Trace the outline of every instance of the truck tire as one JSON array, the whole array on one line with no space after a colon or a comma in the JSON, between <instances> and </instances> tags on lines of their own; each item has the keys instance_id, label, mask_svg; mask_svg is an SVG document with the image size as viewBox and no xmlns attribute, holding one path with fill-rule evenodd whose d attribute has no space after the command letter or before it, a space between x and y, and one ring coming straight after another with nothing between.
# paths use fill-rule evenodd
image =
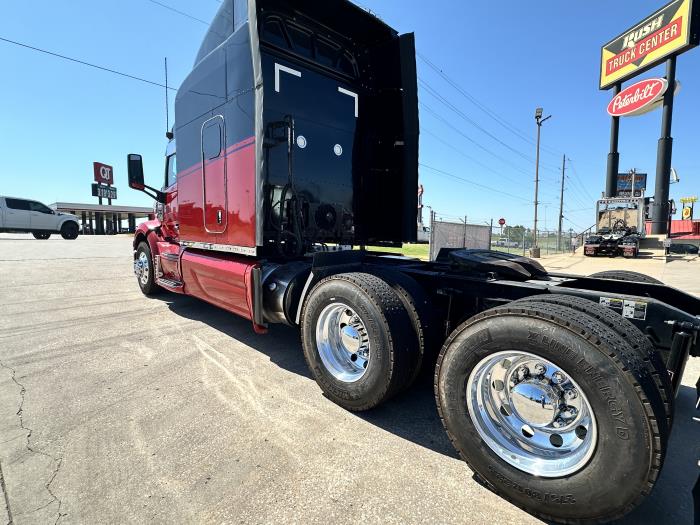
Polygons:
<instances>
[{"instance_id":1,"label":"truck tire","mask_svg":"<svg viewBox=\"0 0 700 525\"><path fill-rule=\"evenodd\" d=\"M51 234L49 233L43 233L45 232L38 233L34 232L36 233L32 233L33 237L38 240L46 240L50 238Z\"/></svg>"},{"instance_id":2,"label":"truck tire","mask_svg":"<svg viewBox=\"0 0 700 525\"><path fill-rule=\"evenodd\" d=\"M663 405L666 419L659 420L659 425L667 427L660 434L667 435L671 430L673 414L674 393L669 374L662 357L651 342L632 322L609 309L584 298L560 294L549 294L528 297L517 301L517 303L526 302L538 302L568 307L595 319L616 332L636 351L641 358L647 374L651 375L657 385L660 401Z\"/></svg>"},{"instance_id":3,"label":"truck tire","mask_svg":"<svg viewBox=\"0 0 700 525\"><path fill-rule=\"evenodd\" d=\"M304 355L310 370L326 396L339 405L351 411L364 411L377 406L402 390L409 381L418 359L418 352L410 318L400 298L388 283L376 276L364 273L348 273L335 275L320 281L309 294L302 311L301 336Z\"/></svg>"},{"instance_id":4,"label":"truck tire","mask_svg":"<svg viewBox=\"0 0 700 525\"><path fill-rule=\"evenodd\" d=\"M439 357L435 377L436 396L439 413L450 439L465 461L494 491L523 509L547 521L570 523L595 523L613 520L628 513L650 492L663 464L665 436L660 435L659 420L666 417L662 409L651 404L657 384L644 373L643 359L614 332L599 321L565 306L532 302L511 304L482 312L461 325L445 343Z\"/></svg>"},{"instance_id":5,"label":"truck tire","mask_svg":"<svg viewBox=\"0 0 700 525\"><path fill-rule=\"evenodd\" d=\"M142 241L137 248L134 259L134 268L138 283L143 295L150 296L158 293L163 290L155 283L155 269L152 254L149 246L146 241Z\"/></svg>"},{"instance_id":6,"label":"truck tire","mask_svg":"<svg viewBox=\"0 0 700 525\"><path fill-rule=\"evenodd\" d=\"M637 272L620 270L612 270L595 273L589 276L595 278L611 279L623 281L644 283L651 284L663 284L662 282L652 277Z\"/></svg>"},{"instance_id":7,"label":"truck tire","mask_svg":"<svg viewBox=\"0 0 700 525\"><path fill-rule=\"evenodd\" d=\"M63 239L68 240L74 240L78 238L79 232L79 228L77 224L72 221L68 221L63 224L61 228L60 233Z\"/></svg>"},{"instance_id":8,"label":"truck tire","mask_svg":"<svg viewBox=\"0 0 700 525\"><path fill-rule=\"evenodd\" d=\"M402 273L380 269L372 269L372 274L377 276L389 284L394 290L403 304L409 316L416 337L415 344L418 353L414 369L410 375L410 379L403 389L407 389L414 384L426 364L435 362L440 345L438 323L434 307L429 301L426 293L414 279Z\"/></svg>"}]
</instances>

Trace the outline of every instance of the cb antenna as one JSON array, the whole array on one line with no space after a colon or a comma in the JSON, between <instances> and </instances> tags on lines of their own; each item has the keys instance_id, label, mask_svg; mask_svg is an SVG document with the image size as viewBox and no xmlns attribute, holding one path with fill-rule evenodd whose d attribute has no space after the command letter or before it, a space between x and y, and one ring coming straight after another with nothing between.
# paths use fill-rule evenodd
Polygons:
<instances>
[{"instance_id":1,"label":"cb antenna","mask_svg":"<svg viewBox=\"0 0 700 525\"><path fill-rule=\"evenodd\" d=\"M169 121L169 96L168 73L168 67L167 56L164 60L165 78L165 95L166 117L166 137L169 139L173 139L172 134L170 130Z\"/></svg>"}]
</instances>

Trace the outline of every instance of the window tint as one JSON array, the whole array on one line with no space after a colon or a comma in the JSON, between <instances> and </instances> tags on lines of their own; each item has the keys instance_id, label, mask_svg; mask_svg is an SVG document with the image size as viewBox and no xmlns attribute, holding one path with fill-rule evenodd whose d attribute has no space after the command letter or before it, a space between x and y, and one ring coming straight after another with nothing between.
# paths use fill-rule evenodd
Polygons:
<instances>
[{"instance_id":1,"label":"window tint","mask_svg":"<svg viewBox=\"0 0 700 525\"><path fill-rule=\"evenodd\" d=\"M357 76L357 70L354 59L347 53L346 53L340 57L338 64L338 70L347 75L355 77Z\"/></svg>"},{"instance_id":2,"label":"window tint","mask_svg":"<svg viewBox=\"0 0 700 525\"><path fill-rule=\"evenodd\" d=\"M222 127L220 119L216 119L205 125L205 126L202 132L202 148L205 160L209 160L214 159L220 156L222 148Z\"/></svg>"},{"instance_id":3,"label":"window tint","mask_svg":"<svg viewBox=\"0 0 700 525\"><path fill-rule=\"evenodd\" d=\"M288 30L295 51L300 54L311 59L314 55L313 50L313 42L311 34L295 26L288 24Z\"/></svg>"},{"instance_id":4,"label":"window tint","mask_svg":"<svg viewBox=\"0 0 700 525\"><path fill-rule=\"evenodd\" d=\"M20 199L6 198L5 200L8 208L16 210L20 210L29 211L30 209L29 201L24 200Z\"/></svg>"},{"instance_id":5,"label":"window tint","mask_svg":"<svg viewBox=\"0 0 700 525\"><path fill-rule=\"evenodd\" d=\"M33 201L29 201L29 206L31 211L39 212L41 213L48 214L52 214L52 210L43 204Z\"/></svg>"},{"instance_id":6,"label":"window tint","mask_svg":"<svg viewBox=\"0 0 700 525\"><path fill-rule=\"evenodd\" d=\"M169 156L167 160L167 170L166 183L166 187L172 186L177 180L177 176L176 155L174 154Z\"/></svg>"},{"instance_id":7,"label":"window tint","mask_svg":"<svg viewBox=\"0 0 700 525\"><path fill-rule=\"evenodd\" d=\"M261 23L261 40L265 43L286 50L290 50L296 54L312 60L325 67L334 69L342 74L353 77L358 77L358 68L354 57L351 52L329 38L315 33L277 15L268 15Z\"/></svg>"},{"instance_id":8,"label":"window tint","mask_svg":"<svg viewBox=\"0 0 700 525\"><path fill-rule=\"evenodd\" d=\"M316 54L317 61L322 64L331 67L335 67L336 65L338 55L340 51L340 47L337 45L321 38L317 39Z\"/></svg>"},{"instance_id":9,"label":"window tint","mask_svg":"<svg viewBox=\"0 0 700 525\"><path fill-rule=\"evenodd\" d=\"M268 18L264 24L263 31L265 41L271 44L287 49L289 48L289 44L283 31L282 26L279 20Z\"/></svg>"}]
</instances>

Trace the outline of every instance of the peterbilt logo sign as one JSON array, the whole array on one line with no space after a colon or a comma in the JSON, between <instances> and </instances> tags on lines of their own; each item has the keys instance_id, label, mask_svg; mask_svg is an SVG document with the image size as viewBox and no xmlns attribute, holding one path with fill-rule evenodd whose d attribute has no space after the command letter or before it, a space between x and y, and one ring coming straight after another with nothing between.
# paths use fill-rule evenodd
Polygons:
<instances>
[{"instance_id":1,"label":"peterbilt logo sign","mask_svg":"<svg viewBox=\"0 0 700 525\"><path fill-rule=\"evenodd\" d=\"M635 83L622 91L611 100L608 106L607 110L610 115L615 117L640 115L655 108L654 103L658 101L662 98L668 87L668 83L666 79L658 78L654 78Z\"/></svg>"},{"instance_id":2,"label":"peterbilt logo sign","mask_svg":"<svg viewBox=\"0 0 700 525\"><path fill-rule=\"evenodd\" d=\"M601 60L600 89L607 89L657 65L670 56L682 53L698 44L698 31L700 31L700 12L693 4L699 0L674 0L635 26L626 31L602 47Z\"/></svg>"},{"instance_id":3,"label":"peterbilt logo sign","mask_svg":"<svg viewBox=\"0 0 700 525\"><path fill-rule=\"evenodd\" d=\"M102 184L113 185L114 181L113 167L111 166L96 162L93 163L94 173L94 181Z\"/></svg>"}]
</instances>

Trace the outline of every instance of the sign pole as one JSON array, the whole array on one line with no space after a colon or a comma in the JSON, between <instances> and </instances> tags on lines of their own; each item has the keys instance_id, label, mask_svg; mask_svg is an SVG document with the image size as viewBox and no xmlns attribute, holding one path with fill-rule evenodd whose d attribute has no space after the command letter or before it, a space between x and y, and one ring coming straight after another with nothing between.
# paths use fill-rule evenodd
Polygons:
<instances>
[{"instance_id":1,"label":"sign pole","mask_svg":"<svg viewBox=\"0 0 700 525\"><path fill-rule=\"evenodd\" d=\"M610 198L616 196L616 190L617 178L619 171L619 156L618 147L619 141L620 117L612 117L611 124L610 153L608 154L607 171L605 197ZM621 82L614 85L613 97L617 96L620 92L622 87Z\"/></svg>"},{"instance_id":2,"label":"sign pole","mask_svg":"<svg viewBox=\"0 0 700 525\"><path fill-rule=\"evenodd\" d=\"M668 88L664 96L661 136L658 143L656 178L654 200L652 211L652 234L661 235L668 234L670 178L671 171L673 139L671 135L676 78L676 56L674 55L666 61Z\"/></svg>"}]
</instances>

